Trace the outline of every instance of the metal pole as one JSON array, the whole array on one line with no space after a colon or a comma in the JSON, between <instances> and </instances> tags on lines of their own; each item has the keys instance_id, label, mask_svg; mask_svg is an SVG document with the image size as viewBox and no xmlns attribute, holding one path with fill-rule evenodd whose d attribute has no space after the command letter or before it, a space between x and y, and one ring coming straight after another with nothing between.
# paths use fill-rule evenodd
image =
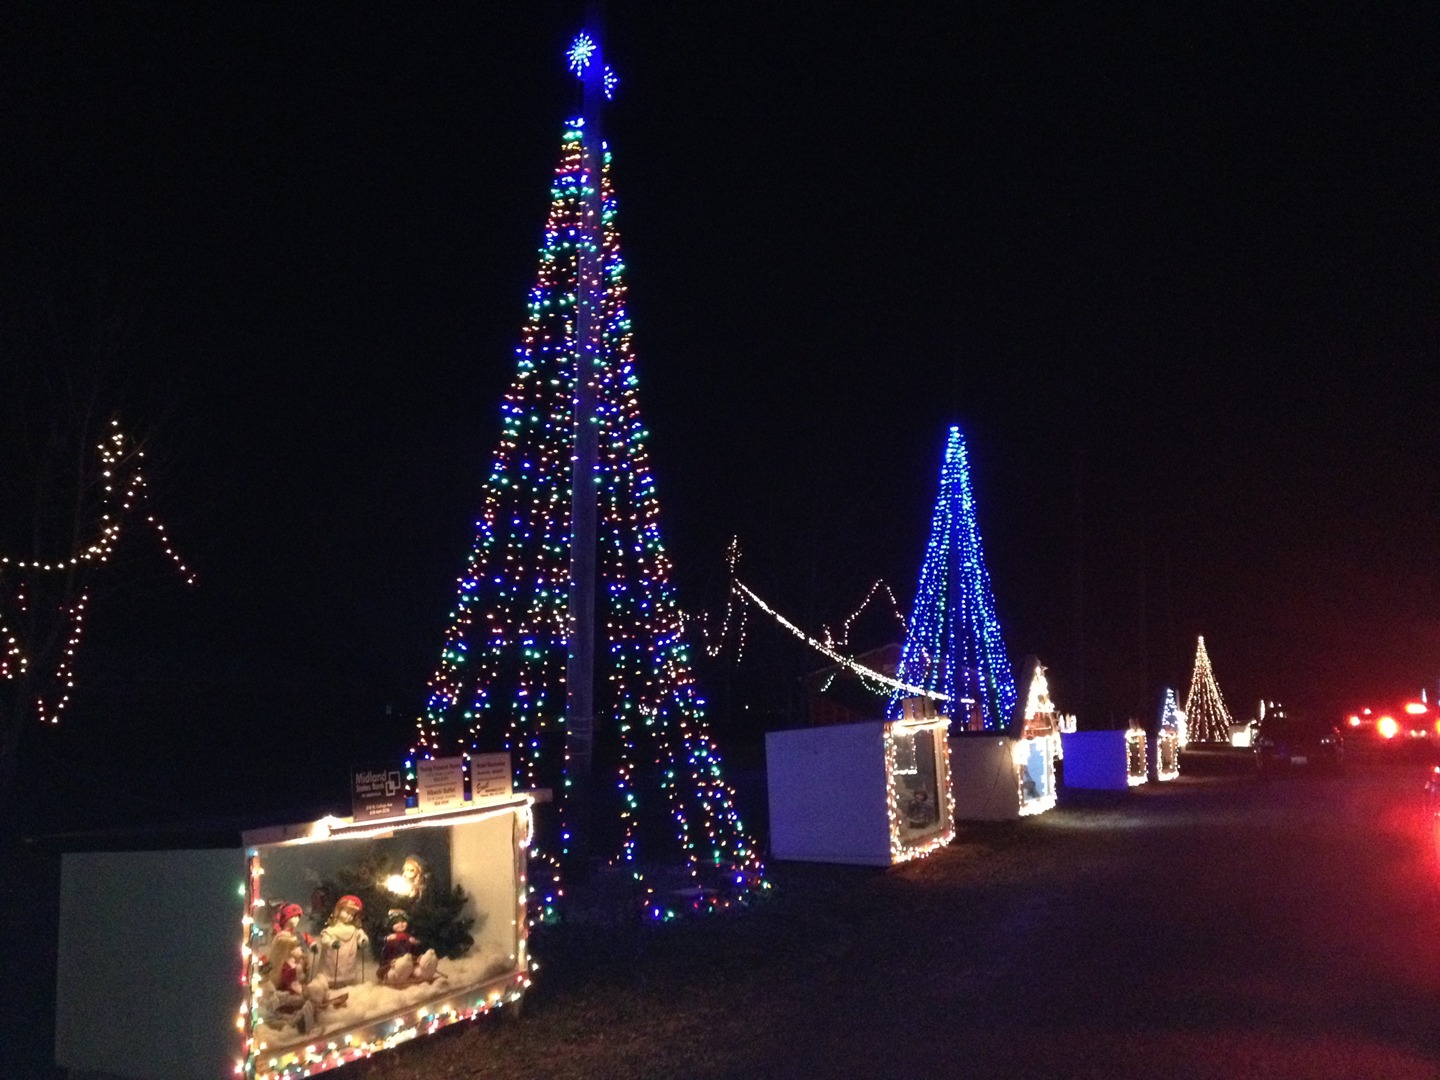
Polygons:
<instances>
[{"instance_id":1,"label":"metal pole","mask_svg":"<svg viewBox=\"0 0 1440 1080\"><path fill-rule=\"evenodd\" d=\"M574 445L571 512L572 530L568 616L570 635L567 663L566 736L566 791L561 793L563 818L568 835L566 877L577 882L588 876L592 845L594 784L592 779L595 735L594 680L597 520L597 395L603 357L604 248L601 177L604 160L600 125L604 95L604 69L598 12L592 7L587 17L587 31L596 46L590 62L583 72L583 220L578 250L575 302L576 372L574 399Z\"/></svg>"}]
</instances>

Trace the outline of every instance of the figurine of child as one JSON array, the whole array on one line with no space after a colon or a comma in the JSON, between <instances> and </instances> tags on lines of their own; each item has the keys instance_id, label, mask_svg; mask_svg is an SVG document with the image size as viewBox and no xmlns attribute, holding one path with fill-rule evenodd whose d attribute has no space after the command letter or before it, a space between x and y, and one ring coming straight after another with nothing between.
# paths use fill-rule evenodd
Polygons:
<instances>
[{"instance_id":1,"label":"figurine of child","mask_svg":"<svg viewBox=\"0 0 1440 1080\"><path fill-rule=\"evenodd\" d=\"M408 932L409 914L401 909L391 909L387 914L387 922L391 930L382 945L380 966L377 973L381 981L392 986L403 986L414 982L429 981L435 977L438 959L433 948L420 953L421 942Z\"/></svg>"},{"instance_id":2,"label":"figurine of child","mask_svg":"<svg viewBox=\"0 0 1440 1080\"><path fill-rule=\"evenodd\" d=\"M302 967L298 974L302 982L308 975L308 954L313 943L309 935L298 929L303 913L301 906L295 903L283 903L279 908L275 920L273 935L267 951L265 970L271 982L279 988L279 974L282 967L291 960L295 948L301 949Z\"/></svg>"},{"instance_id":3,"label":"figurine of child","mask_svg":"<svg viewBox=\"0 0 1440 1080\"><path fill-rule=\"evenodd\" d=\"M346 986L363 980L363 950L370 946L368 935L358 923L358 917L363 908L362 900L352 895L344 895L337 901L325 928L321 931L316 947L315 975L325 977L332 988Z\"/></svg>"}]
</instances>

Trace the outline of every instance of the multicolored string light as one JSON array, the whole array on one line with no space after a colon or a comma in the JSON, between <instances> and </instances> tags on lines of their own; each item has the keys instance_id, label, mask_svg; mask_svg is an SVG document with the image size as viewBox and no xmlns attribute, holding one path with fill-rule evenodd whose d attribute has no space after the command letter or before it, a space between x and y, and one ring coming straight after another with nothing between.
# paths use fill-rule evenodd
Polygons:
<instances>
[{"instance_id":1,"label":"multicolored string light","mask_svg":"<svg viewBox=\"0 0 1440 1080\"><path fill-rule=\"evenodd\" d=\"M1187 718L1187 743L1229 743L1232 719L1216 681L1203 637L1199 635L1191 681L1184 710Z\"/></svg>"},{"instance_id":2,"label":"multicolored string light","mask_svg":"<svg viewBox=\"0 0 1440 1080\"><path fill-rule=\"evenodd\" d=\"M986 731L1005 729L1018 697L995 609L993 594L979 535L965 443L958 426L950 429L931 530L897 676L900 681L934 690L974 710L972 717L956 714L956 727L974 726L975 718ZM891 719L900 716L902 694L896 692L887 705Z\"/></svg>"},{"instance_id":3,"label":"multicolored string light","mask_svg":"<svg viewBox=\"0 0 1440 1080\"><path fill-rule=\"evenodd\" d=\"M745 894L762 883L761 860L735 809L694 678L659 524L659 512L638 393L608 146L601 162L589 160L582 117L567 124L515 372L502 406L502 433L493 458L474 541L408 764L419 758L497 749L511 753L518 788L553 790L562 820L556 833L536 837L531 862L547 869L532 875L536 913L544 918L560 904L558 866L569 841L568 778L562 745L565 721L572 457L576 379L580 360L576 314L578 289L590 289L601 323L596 394L599 599L603 640L597 643L597 761L609 761L620 826L610 859L642 878L655 853L642 852L645 784L665 807L678 851L691 880L721 896ZM593 50L578 38L568 57L578 75L589 62ZM592 221L588 208L596 183L601 187L601 221ZM581 265L599 266L599 280L580 281Z\"/></svg>"}]
</instances>

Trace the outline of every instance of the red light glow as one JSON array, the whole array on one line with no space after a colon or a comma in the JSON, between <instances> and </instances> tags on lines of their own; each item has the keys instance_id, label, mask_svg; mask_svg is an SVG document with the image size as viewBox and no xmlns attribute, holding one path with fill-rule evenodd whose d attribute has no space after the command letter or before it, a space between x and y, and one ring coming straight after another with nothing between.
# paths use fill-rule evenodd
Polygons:
<instances>
[{"instance_id":1,"label":"red light glow","mask_svg":"<svg viewBox=\"0 0 1440 1080\"><path fill-rule=\"evenodd\" d=\"M1377 719L1377 731L1383 738L1388 739L1394 738L1399 730L1399 725L1395 719L1388 715L1383 715Z\"/></svg>"}]
</instances>

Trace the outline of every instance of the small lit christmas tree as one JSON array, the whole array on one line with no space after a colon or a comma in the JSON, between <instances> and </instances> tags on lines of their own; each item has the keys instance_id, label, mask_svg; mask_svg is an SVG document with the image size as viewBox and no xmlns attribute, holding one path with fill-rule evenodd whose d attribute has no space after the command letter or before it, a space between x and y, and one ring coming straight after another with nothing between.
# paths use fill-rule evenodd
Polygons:
<instances>
[{"instance_id":1,"label":"small lit christmas tree","mask_svg":"<svg viewBox=\"0 0 1440 1080\"><path fill-rule=\"evenodd\" d=\"M500 749L510 753L517 788L553 790L558 821L541 816L531 855L535 908L543 918L558 905L560 866L588 863L592 854L643 879L658 865L683 868L694 907L722 905L760 883L760 860L740 821L705 722L659 528L659 508L642 425L608 148L597 136L600 90L608 97L616 80L600 62L598 34L579 36L567 55L571 69L586 82L586 114L567 123L514 379L502 405L503 427L486 488L477 530L412 753L413 759ZM589 667L586 628L598 607L593 675ZM652 897L650 912L663 915L665 904Z\"/></svg>"},{"instance_id":2,"label":"small lit christmas tree","mask_svg":"<svg viewBox=\"0 0 1440 1080\"><path fill-rule=\"evenodd\" d=\"M980 539L965 443L958 426L950 429L928 544L896 679L946 695L956 726L1001 731L1010 720L1018 695L995 610L994 599ZM892 719L900 715L903 694L897 691L890 699L888 713Z\"/></svg>"},{"instance_id":3,"label":"small lit christmas tree","mask_svg":"<svg viewBox=\"0 0 1440 1080\"><path fill-rule=\"evenodd\" d=\"M1190 743L1228 743L1230 738L1231 715L1225 704L1214 675L1203 637L1197 638L1197 647L1192 677L1185 706L1187 738Z\"/></svg>"}]
</instances>

